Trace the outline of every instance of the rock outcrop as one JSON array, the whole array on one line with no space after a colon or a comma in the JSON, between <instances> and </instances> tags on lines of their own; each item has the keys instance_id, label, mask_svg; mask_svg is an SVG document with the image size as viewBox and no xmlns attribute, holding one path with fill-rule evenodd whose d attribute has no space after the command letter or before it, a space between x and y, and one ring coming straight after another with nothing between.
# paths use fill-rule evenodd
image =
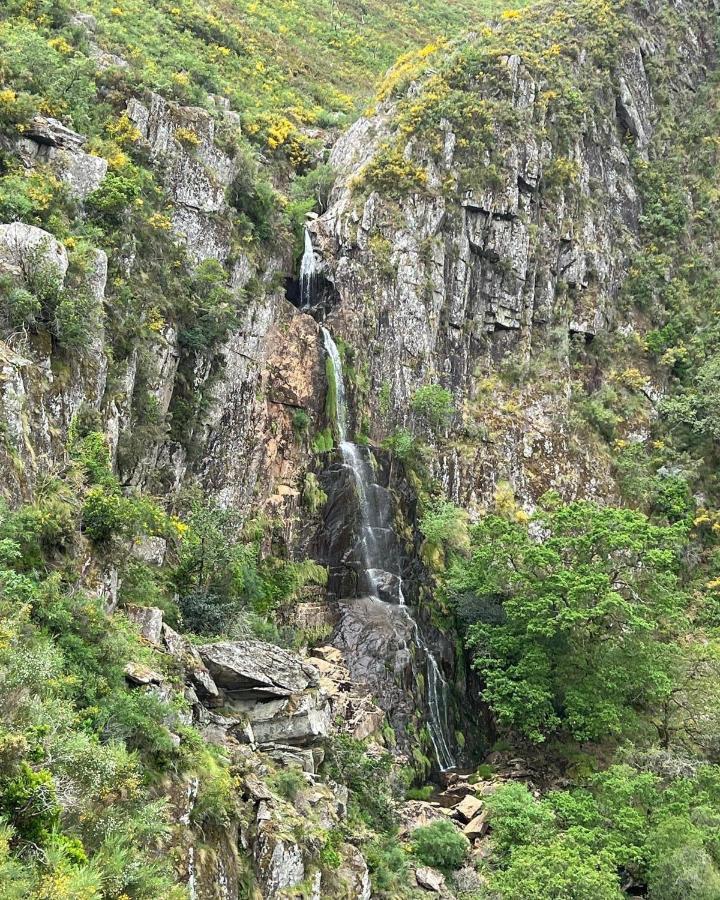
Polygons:
<instances>
[{"instance_id":1,"label":"rock outcrop","mask_svg":"<svg viewBox=\"0 0 720 900\"><path fill-rule=\"evenodd\" d=\"M569 50L564 76L587 92L581 118L559 126L551 97L562 93L532 54L488 54L486 77L467 80L463 102L487 116L486 133L469 139L470 120L442 114L443 67L453 68L451 80L463 83L462 53L482 52L482 35L450 48L446 59L381 104L375 114L354 124L335 144L330 161L339 174L329 210L310 226L326 279L333 284L339 300L328 321L333 332L358 352L369 382L363 414L374 440L410 423L412 394L423 385L439 383L453 391L456 409L451 441L442 441L432 469L452 499L473 510L488 504L499 482L508 480L527 507L551 487L565 496L613 496L610 462L571 427L570 360L574 343L587 343L619 322L618 300L637 238L641 208L633 159L645 155L657 120L657 88L648 72L682 48L684 67L695 81L704 78L713 53L703 13L693 7L692 14L679 13L674 31L635 8L643 24L636 29L625 21L610 35L607 20L584 25L603 49L595 54ZM395 183L377 189L368 172L392 170L394 159L400 171ZM687 86L680 78L672 85L678 107L685 102ZM523 15L539 22L551 13L540 7ZM513 20L497 27L512 46ZM553 389L543 380L543 370L552 359ZM516 385L497 373L523 372ZM425 129L415 124L424 116L436 124ZM418 177L416 184L403 187L402 178ZM563 41L548 31L548 45Z\"/></svg>"},{"instance_id":2,"label":"rock outcrop","mask_svg":"<svg viewBox=\"0 0 720 900\"><path fill-rule=\"evenodd\" d=\"M0 339L0 416L5 424L0 440L0 464L6 476L0 484L0 492L6 499L15 500L32 496L37 475L61 464L65 456L68 431L74 418L83 405L98 410L102 407L107 378L108 360L101 327L93 330L88 354L72 354L66 361L67 371L60 371L55 362L53 342L46 336L29 334L25 328L5 332L5 340ZM42 229L18 222L0 226L0 276L8 276L19 288L25 288L28 279L41 272L63 290L70 263L66 249L57 239ZM103 301L107 277L107 255L97 249L91 256L85 278L85 288L99 306Z\"/></svg>"}]
</instances>

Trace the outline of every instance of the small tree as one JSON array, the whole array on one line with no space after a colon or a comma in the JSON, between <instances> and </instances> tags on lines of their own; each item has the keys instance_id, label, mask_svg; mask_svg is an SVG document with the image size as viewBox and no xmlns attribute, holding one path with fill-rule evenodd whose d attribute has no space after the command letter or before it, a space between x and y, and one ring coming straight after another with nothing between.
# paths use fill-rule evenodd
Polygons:
<instances>
[{"instance_id":1,"label":"small tree","mask_svg":"<svg viewBox=\"0 0 720 900\"><path fill-rule=\"evenodd\" d=\"M477 609L475 620L469 615L468 641L475 651L474 665L485 682L484 696L500 722L538 742L559 731L569 732L576 740L595 740L625 731L638 713L656 711L671 690L676 667L675 639L682 630L687 600L680 579L686 525L656 526L637 510L605 508L585 501L563 506L548 496L545 507L527 524L491 515L473 529L470 559L455 558L449 581L457 599ZM497 610L491 618L484 614L488 605Z\"/></svg>"},{"instance_id":2,"label":"small tree","mask_svg":"<svg viewBox=\"0 0 720 900\"><path fill-rule=\"evenodd\" d=\"M426 422L431 429L438 430L450 420L455 411L453 396L451 392L437 384L423 386L416 391L411 400L411 409Z\"/></svg>"}]
</instances>

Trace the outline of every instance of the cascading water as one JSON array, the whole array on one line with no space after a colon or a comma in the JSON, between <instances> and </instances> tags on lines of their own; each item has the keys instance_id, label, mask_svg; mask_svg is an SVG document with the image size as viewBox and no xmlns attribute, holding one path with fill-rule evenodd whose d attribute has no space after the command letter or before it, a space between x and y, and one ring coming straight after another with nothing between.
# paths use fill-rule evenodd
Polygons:
<instances>
[{"instance_id":1,"label":"cascading water","mask_svg":"<svg viewBox=\"0 0 720 900\"><path fill-rule=\"evenodd\" d=\"M392 509L389 492L377 483L372 467L363 454L361 448L347 439L347 415L346 394L340 355L332 336L326 328L322 328L325 349L332 365L336 402L336 426L343 463L352 473L359 504L358 538L357 553L361 564L360 589L379 604L393 598L409 624L415 642L425 655L427 674L427 697L429 713L429 732L440 770L447 771L455 766L448 736L450 731L447 714L448 700L448 685L434 656L404 600L400 567L399 543L392 524Z\"/></svg>"},{"instance_id":2,"label":"cascading water","mask_svg":"<svg viewBox=\"0 0 720 900\"><path fill-rule=\"evenodd\" d=\"M304 252L301 263L300 276L300 294L301 308L306 309L310 308L312 303L317 273L316 261L310 232L306 225L304 232Z\"/></svg>"}]
</instances>

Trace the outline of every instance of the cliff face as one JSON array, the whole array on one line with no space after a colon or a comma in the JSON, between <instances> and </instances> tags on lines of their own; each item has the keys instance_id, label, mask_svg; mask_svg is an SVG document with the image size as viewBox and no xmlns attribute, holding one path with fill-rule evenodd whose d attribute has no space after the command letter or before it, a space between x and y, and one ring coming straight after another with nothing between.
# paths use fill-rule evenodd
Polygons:
<instances>
[{"instance_id":1,"label":"cliff face","mask_svg":"<svg viewBox=\"0 0 720 900\"><path fill-rule=\"evenodd\" d=\"M14 499L30 497L37 474L62 464L70 423L84 405L99 411L123 482L135 488L151 487L174 491L194 480L219 501L248 515L267 500L269 513L296 506L300 471L307 463L307 452L293 427L293 413L303 410L314 422L322 419L324 380L318 328L310 317L300 315L285 300L280 285L288 263L287 251L252 259L233 245L233 220L225 194L237 171L237 161L215 146L216 122L205 110L179 106L152 94L145 104L133 98L127 105L126 120L138 129L134 139L162 180L172 211L166 227L171 228L195 264L214 259L229 271L229 289L242 306L238 323L221 346L209 353L187 351L180 346L178 324L168 319L155 332L139 363L139 349L131 349L108 366L109 347L102 328L98 328L90 347L65 359L50 340L41 340L20 330L5 336L2 412L7 423L3 448L9 478L2 491ZM104 182L97 158L80 150L85 138L52 121L36 124L15 147L28 174L49 163L61 178L82 186L80 199ZM40 264L50 268L64 288L69 261L65 247L44 230L19 223L1 226L0 247L2 273L21 281L25 271ZM79 285L90 291L98 307L112 310L114 297L106 291L108 267L107 255L98 249ZM132 454L118 457L118 447L135 441L140 388L153 405L160 429L142 438ZM143 261L135 259L131 241L113 262L115 272L143 274ZM190 417L188 425L170 436L170 424L187 398L203 412ZM194 136L188 147L175 138L177 134Z\"/></svg>"},{"instance_id":2,"label":"cliff face","mask_svg":"<svg viewBox=\"0 0 720 900\"><path fill-rule=\"evenodd\" d=\"M612 497L613 487L607 454L591 444L573 412L574 362L583 346L618 328L635 329L634 317L623 308L621 292L637 242L641 209L637 179L637 164L647 158L660 112L684 107L714 58L706 4L672 8L630 6L631 17L622 18L607 4L575 4L557 17L545 6L524 13L521 27L512 16L495 30L454 45L448 55L423 62L386 92L390 94L372 117L360 120L334 145L331 161L340 174L328 212L312 227L326 276L337 293L337 305L328 322L366 365L369 385L359 402L373 441L412 421L412 396L423 385L438 383L452 390L457 412L432 469L452 499L470 509L486 506L501 481L509 481L526 507L551 487L565 496ZM678 77L667 85L654 76L672 66Z\"/></svg>"}]
</instances>

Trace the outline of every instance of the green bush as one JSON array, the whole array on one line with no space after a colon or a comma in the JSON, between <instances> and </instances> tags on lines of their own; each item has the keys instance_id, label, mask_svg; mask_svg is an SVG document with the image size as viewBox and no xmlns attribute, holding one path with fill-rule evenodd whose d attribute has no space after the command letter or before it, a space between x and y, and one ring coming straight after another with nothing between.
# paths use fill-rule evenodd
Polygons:
<instances>
[{"instance_id":1,"label":"green bush","mask_svg":"<svg viewBox=\"0 0 720 900\"><path fill-rule=\"evenodd\" d=\"M435 430L439 429L447 424L455 413L454 401L452 393L439 385L434 384L421 387L414 393L411 399L411 407L414 412L423 418L430 427Z\"/></svg>"},{"instance_id":2,"label":"green bush","mask_svg":"<svg viewBox=\"0 0 720 900\"><path fill-rule=\"evenodd\" d=\"M435 790L435 788L431 785L428 785L420 787L411 787L406 792L406 797L408 800L429 801Z\"/></svg>"},{"instance_id":3,"label":"green bush","mask_svg":"<svg viewBox=\"0 0 720 900\"><path fill-rule=\"evenodd\" d=\"M13 279L3 276L0 280L0 298L6 312L8 323L11 327L28 326L34 325L42 307L38 298L25 288L16 286Z\"/></svg>"},{"instance_id":4,"label":"green bush","mask_svg":"<svg viewBox=\"0 0 720 900\"><path fill-rule=\"evenodd\" d=\"M396 835L386 835L377 838L369 843L365 849L365 855L371 877L373 894L383 898L393 898L401 896L408 879L408 870L406 854L399 844Z\"/></svg>"},{"instance_id":5,"label":"green bush","mask_svg":"<svg viewBox=\"0 0 720 900\"><path fill-rule=\"evenodd\" d=\"M448 821L440 821L416 829L412 832L411 839L412 849L415 856L425 865L445 871L455 870L461 867L469 851L469 842L456 826Z\"/></svg>"},{"instance_id":6,"label":"green bush","mask_svg":"<svg viewBox=\"0 0 720 900\"><path fill-rule=\"evenodd\" d=\"M295 801L306 783L302 773L298 768L290 767L276 772L270 780L272 786L280 796L291 802Z\"/></svg>"},{"instance_id":7,"label":"green bush","mask_svg":"<svg viewBox=\"0 0 720 900\"><path fill-rule=\"evenodd\" d=\"M491 883L503 900L546 900L564 898L576 900L619 900L626 895L620 891L619 879L608 853L595 853L592 848L570 838L564 837L559 840L521 847L515 850L508 869L492 876Z\"/></svg>"}]
</instances>

